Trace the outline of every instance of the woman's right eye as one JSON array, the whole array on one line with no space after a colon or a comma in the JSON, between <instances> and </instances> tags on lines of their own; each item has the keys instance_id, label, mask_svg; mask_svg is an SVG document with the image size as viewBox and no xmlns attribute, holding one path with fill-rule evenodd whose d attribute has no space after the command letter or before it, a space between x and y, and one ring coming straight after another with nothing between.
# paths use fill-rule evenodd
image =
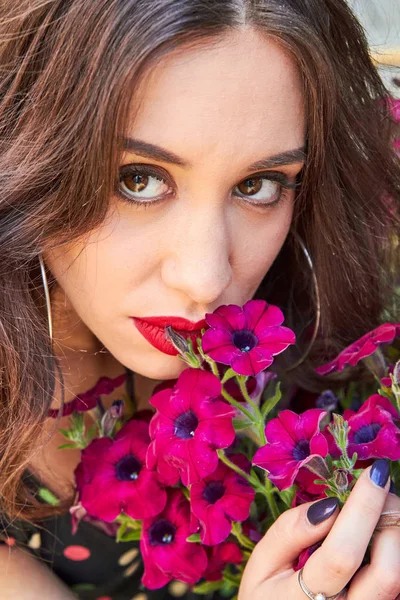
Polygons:
<instances>
[{"instance_id":1,"label":"woman's right eye","mask_svg":"<svg viewBox=\"0 0 400 600\"><path fill-rule=\"evenodd\" d=\"M146 167L135 165L126 165L120 169L119 186L120 192L125 199L140 205L147 205L154 204L162 200L167 196L171 195L171 187L161 175L158 171Z\"/></svg>"}]
</instances>

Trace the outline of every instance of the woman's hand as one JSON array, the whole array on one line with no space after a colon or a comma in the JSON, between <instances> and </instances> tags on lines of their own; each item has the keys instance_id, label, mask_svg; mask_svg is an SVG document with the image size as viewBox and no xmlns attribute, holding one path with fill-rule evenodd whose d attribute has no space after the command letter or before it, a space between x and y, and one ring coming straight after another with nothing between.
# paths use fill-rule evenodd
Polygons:
<instances>
[{"instance_id":1,"label":"woman's hand","mask_svg":"<svg viewBox=\"0 0 400 600\"><path fill-rule=\"evenodd\" d=\"M292 568L293 563L303 550L324 539L323 543L309 558L304 568L303 578L306 585L315 595L320 592L328 597L339 593L357 572L348 590L340 595L340 599L353 600L394 600L400 592L400 527L390 527L374 534L371 555L371 563L358 571L382 511L400 511L400 499L389 493L388 461L380 460L362 474L341 512L331 506L330 514L326 510L329 500L303 505L283 513L255 548L245 570L239 592L239 600L304 600L308 597L301 589L296 572Z\"/></svg>"}]
</instances>

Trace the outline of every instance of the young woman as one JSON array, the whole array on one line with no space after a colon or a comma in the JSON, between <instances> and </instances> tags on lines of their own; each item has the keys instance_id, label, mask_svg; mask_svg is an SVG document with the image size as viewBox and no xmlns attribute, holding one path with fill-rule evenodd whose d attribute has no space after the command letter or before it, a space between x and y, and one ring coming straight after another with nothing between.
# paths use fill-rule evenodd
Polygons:
<instances>
[{"instance_id":1,"label":"young woman","mask_svg":"<svg viewBox=\"0 0 400 600\"><path fill-rule=\"evenodd\" d=\"M82 523L74 537L68 508L73 501L74 475L80 452L57 449L64 441L57 428L66 426L69 403L106 376L116 389L103 398L106 405L128 392L139 409L146 408L155 383L179 376L183 362L165 351L159 336L146 336L143 319L173 315L186 329L222 304L242 304L256 296L280 305L299 338L297 354L292 356L291 381L318 390L319 380L311 375L316 364L383 321L395 319L394 288L399 256L397 251L400 191L400 167L393 151L394 128L386 91L370 59L362 29L342 0L11 0L0 5L1 72L0 237L0 486L4 527L0 557L0 598L69 600L74 597L120 600L185 592L175 586L150 593L140 588L141 565L135 548L120 544L92 523ZM372 468L363 475L340 515L324 504L304 505L285 513L256 547L241 584L240 599L265 598L300 600L317 596L302 590L291 565L302 549L327 538L306 564L304 580L309 589L335 599L356 573L382 510L400 509L400 500L390 493L386 469ZM400 591L400 529L392 527L374 536L371 564L356 574L346 592L348 600L392 600ZM318 288L321 323L314 350L303 360L315 314L316 281ZM43 504L37 492L42 485L59 498L58 506ZM313 271L309 269L304 250L312 257ZM49 287L50 306L44 301Z\"/></svg>"}]
</instances>

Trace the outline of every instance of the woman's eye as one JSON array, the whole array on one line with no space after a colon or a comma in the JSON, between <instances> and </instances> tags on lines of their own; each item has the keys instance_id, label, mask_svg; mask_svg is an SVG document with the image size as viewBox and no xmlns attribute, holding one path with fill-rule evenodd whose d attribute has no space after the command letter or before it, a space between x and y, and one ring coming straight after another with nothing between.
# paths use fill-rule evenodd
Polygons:
<instances>
[{"instance_id":1,"label":"woman's eye","mask_svg":"<svg viewBox=\"0 0 400 600\"><path fill-rule=\"evenodd\" d=\"M163 177L158 173L143 169L134 168L127 166L127 168L122 167L120 174L120 179L119 184L121 193L130 200L139 203L154 203L162 199L171 191L170 187Z\"/></svg>"},{"instance_id":2,"label":"woman's eye","mask_svg":"<svg viewBox=\"0 0 400 600\"><path fill-rule=\"evenodd\" d=\"M236 195L241 198L245 198L248 202L256 204L272 204L280 200L282 191L282 187L287 187L283 181L275 181L264 176L258 176L249 178L243 181L235 187L240 191Z\"/></svg>"}]
</instances>

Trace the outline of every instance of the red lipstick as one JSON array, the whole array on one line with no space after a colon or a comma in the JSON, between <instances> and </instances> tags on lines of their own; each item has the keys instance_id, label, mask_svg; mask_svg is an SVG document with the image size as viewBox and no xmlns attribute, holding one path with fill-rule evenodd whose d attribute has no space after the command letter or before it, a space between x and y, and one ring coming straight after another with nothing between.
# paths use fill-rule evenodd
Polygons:
<instances>
[{"instance_id":1,"label":"red lipstick","mask_svg":"<svg viewBox=\"0 0 400 600\"><path fill-rule=\"evenodd\" d=\"M178 352L167 338L165 332L165 327L170 326L181 335L195 343L196 338L199 337L203 328L208 327L204 319L197 322L190 321L181 317L169 317L161 316L159 317L147 317L143 318L133 317L132 318L137 329L150 344L157 349L169 355L174 356L178 354Z\"/></svg>"}]
</instances>

